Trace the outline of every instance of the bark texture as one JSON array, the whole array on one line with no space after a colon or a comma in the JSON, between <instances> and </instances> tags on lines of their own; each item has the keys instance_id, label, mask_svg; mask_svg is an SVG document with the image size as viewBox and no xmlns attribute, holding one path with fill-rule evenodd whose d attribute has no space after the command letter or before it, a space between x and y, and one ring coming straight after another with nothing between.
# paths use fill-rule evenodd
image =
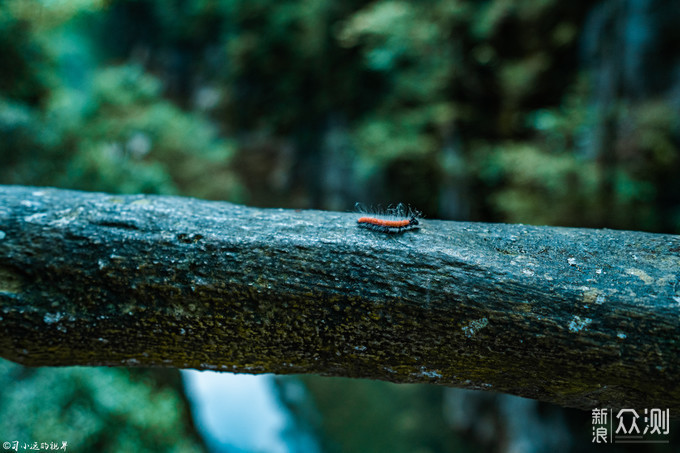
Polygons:
<instances>
[{"instance_id":1,"label":"bark texture","mask_svg":"<svg viewBox=\"0 0 680 453\"><path fill-rule=\"evenodd\" d=\"M254 373L313 373L406 382L424 382L509 393L574 407L680 408L680 237L639 232L452 222L425 219L420 230L394 236L356 228L357 216L350 213L246 208L233 204L167 196L124 196L30 187L0 186L0 356L29 366L94 365L121 366L163 366Z\"/></svg>"}]
</instances>

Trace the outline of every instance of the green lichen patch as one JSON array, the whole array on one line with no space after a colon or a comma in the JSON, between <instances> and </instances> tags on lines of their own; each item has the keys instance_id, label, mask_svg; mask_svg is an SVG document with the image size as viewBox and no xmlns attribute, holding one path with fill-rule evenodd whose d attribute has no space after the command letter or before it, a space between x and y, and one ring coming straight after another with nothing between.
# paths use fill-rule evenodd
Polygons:
<instances>
[{"instance_id":1,"label":"green lichen patch","mask_svg":"<svg viewBox=\"0 0 680 453\"><path fill-rule=\"evenodd\" d=\"M17 294L21 292L23 281L23 277L17 272L13 268L6 266L0 266L0 292L12 294Z\"/></svg>"}]
</instances>

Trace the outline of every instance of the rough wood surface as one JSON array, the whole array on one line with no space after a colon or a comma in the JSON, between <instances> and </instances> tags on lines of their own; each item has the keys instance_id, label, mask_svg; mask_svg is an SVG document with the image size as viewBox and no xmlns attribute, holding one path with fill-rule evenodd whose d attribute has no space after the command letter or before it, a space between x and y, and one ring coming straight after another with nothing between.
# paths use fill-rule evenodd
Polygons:
<instances>
[{"instance_id":1,"label":"rough wood surface","mask_svg":"<svg viewBox=\"0 0 680 453\"><path fill-rule=\"evenodd\" d=\"M0 356L27 365L169 366L253 373L314 373L408 382L425 382L510 393L573 407L655 407L680 409L680 237L639 232L451 222L424 219L421 230L394 236L356 228L357 216L350 213L256 209L225 203L176 197L111 195L44 188L0 186Z\"/></svg>"}]
</instances>

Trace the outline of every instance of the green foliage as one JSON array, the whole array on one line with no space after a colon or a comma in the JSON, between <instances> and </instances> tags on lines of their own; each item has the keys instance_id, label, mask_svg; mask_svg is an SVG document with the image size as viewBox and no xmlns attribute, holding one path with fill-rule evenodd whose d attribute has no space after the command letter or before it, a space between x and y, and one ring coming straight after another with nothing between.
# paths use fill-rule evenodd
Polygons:
<instances>
[{"instance_id":1,"label":"green foliage","mask_svg":"<svg viewBox=\"0 0 680 453\"><path fill-rule=\"evenodd\" d=\"M232 152L228 142L219 138L214 127L199 117L185 113L168 101L161 99L161 83L138 66L122 66L102 69L95 74L90 104L81 122L76 124L77 129L70 132L79 143L74 156L69 162L60 185L113 192L182 193L208 198L218 198L229 195L235 182L229 179L228 163ZM216 187L212 178L221 176L225 186Z\"/></svg>"},{"instance_id":2,"label":"green foliage","mask_svg":"<svg viewBox=\"0 0 680 453\"><path fill-rule=\"evenodd\" d=\"M667 168L677 168L677 156L673 136L679 117L663 102L656 101L644 103L633 110L621 109L621 122L628 127L621 131L622 138L614 148L616 166L605 169L599 161L588 157L585 141L597 118L586 104L585 85L582 79L566 94L561 106L551 109L541 109L527 116L527 124L535 132L531 140L506 142L492 145L479 145L476 157L476 168L481 178L492 188L488 201L490 205L502 219L511 222L528 222L541 224L598 227L604 224L612 227L649 230L661 230L673 224L663 220L653 207L663 181L654 182L650 177L666 178ZM603 198L602 194L607 184L611 184L611 196Z\"/></svg>"},{"instance_id":3,"label":"green foliage","mask_svg":"<svg viewBox=\"0 0 680 453\"><path fill-rule=\"evenodd\" d=\"M313 376L302 378L310 392L317 407L325 415L320 428L326 436L325 450L332 453L365 451L379 453L419 452L423 453L452 451L461 452L476 451L473 447L467 444L450 430L443 417L443 391L441 387L420 385L398 385L377 381L336 378L317 378Z\"/></svg>"},{"instance_id":4,"label":"green foliage","mask_svg":"<svg viewBox=\"0 0 680 453\"><path fill-rule=\"evenodd\" d=\"M0 146L0 179L5 183L48 185L114 192L181 193L207 198L225 199L239 193L239 182L228 166L234 148L206 118L186 112L163 98L163 82L137 65L96 66L98 59L92 54L98 47L83 34L89 25L83 18L96 21L105 11L104 2L93 0L54 2L43 0L12 1L0 4L0 58L0 65L7 64L5 74L0 82L0 130L4 133Z\"/></svg>"},{"instance_id":5,"label":"green foliage","mask_svg":"<svg viewBox=\"0 0 680 453\"><path fill-rule=\"evenodd\" d=\"M526 219L538 224L574 226L596 224L598 200L595 196L598 188L598 170L595 164L568 153L554 153L526 144L508 144L489 150L486 158L481 164L480 173L490 183L504 187L491 195L490 201L493 207L509 222L520 223Z\"/></svg>"},{"instance_id":6,"label":"green foliage","mask_svg":"<svg viewBox=\"0 0 680 453\"><path fill-rule=\"evenodd\" d=\"M124 369L98 368L27 369L7 361L0 361L0 432L3 436L3 441L38 442L56 442L61 448L61 441L67 441L69 450L110 452L137 451L200 452L204 449L190 437L183 424L185 406L179 395L169 388L157 388L152 381L144 380L139 381L131 380L131 372ZM50 389L43 392L38 389Z\"/></svg>"},{"instance_id":7,"label":"green foliage","mask_svg":"<svg viewBox=\"0 0 680 453\"><path fill-rule=\"evenodd\" d=\"M75 17L84 14L100 11L104 5L106 0L71 0L65 1L43 0L6 0L5 2L9 16L13 18L31 23L36 31L45 31L64 24L71 20Z\"/></svg>"},{"instance_id":8,"label":"green foliage","mask_svg":"<svg viewBox=\"0 0 680 453\"><path fill-rule=\"evenodd\" d=\"M380 0L374 2L202 0L78 0L59 2L44 0L11 0L0 5L0 65L5 65L0 86L0 128L6 138L0 146L2 181L58 185L95 190L189 194L207 198L286 200L270 192L319 186L313 181L326 173L306 172L310 183L270 184L268 174L288 173L318 162L318 150L324 147L330 117L346 122L354 185L368 188L391 183L390 194L419 194L415 205L437 206L437 183L450 187L462 178L482 189L470 193L478 212L496 213L494 219L543 223L622 226L669 229L660 219L676 216L668 205L663 214L647 208L677 189L670 171L677 168L677 115L664 99L620 105L617 116L621 131L613 168L603 168L594 146L587 144L597 130L598 112L589 101L593 89L572 64L577 50L578 31L588 10L586 3L564 4L553 0L509 2L498 0L474 3L451 0L416 2ZM390 174L430 175L431 167L454 142L458 150L457 164L441 167L432 181L392 180ZM173 78L203 80L202 91L171 89ZM203 112L187 110L198 92L212 93ZM119 62L138 54L146 66ZM633 218L625 213L633 209L647 214ZM603 195L609 186L615 193L607 201Z\"/></svg>"},{"instance_id":9,"label":"green foliage","mask_svg":"<svg viewBox=\"0 0 680 453\"><path fill-rule=\"evenodd\" d=\"M367 72L373 72L380 77L383 88L375 99L376 108L356 120L352 133L353 143L357 150L359 175L363 184L388 172L390 168L403 162L422 167L422 172L427 172L427 163L434 160L446 138L446 134L457 114L457 103L447 95L456 70L455 42L449 38L449 30L465 18L469 9L450 2L436 2L414 3L395 1L379 1L362 8L343 22L337 33L337 41L341 47L357 49L361 57L361 64ZM392 193L406 192L409 182L404 180L392 181ZM430 204L424 199L410 200L422 206Z\"/></svg>"},{"instance_id":10,"label":"green foliage","mask_svg":"<svg viewBox=\"0 0 680 453\"><path fill-rule=\"evenodd\" d=\"M637 157L626 153L621 156L629 164L636 160L638 164L651 167L651 171L659 167L678 165L679 158L677 147L674 137L675 132L680 129L680 113L665 100L653 99L629 107L625 113L625 117L629 119L630 129L626 131L625 139L633 141L623 151L633 151L629 148L634 146ZM638 162L636 157L642 158Z\"/></svg>"}]
</instances>

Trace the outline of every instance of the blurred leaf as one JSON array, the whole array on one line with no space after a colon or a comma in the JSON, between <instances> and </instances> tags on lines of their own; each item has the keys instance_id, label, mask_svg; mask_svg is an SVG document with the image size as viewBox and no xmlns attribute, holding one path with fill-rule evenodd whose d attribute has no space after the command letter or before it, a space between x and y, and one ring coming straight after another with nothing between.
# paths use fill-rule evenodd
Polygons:
<instances>
[{"instance_id":1,"label":"blurred leaf","mask_svg":"<svg viewBox=\"0 0 680 453\"><path fill-rule=\"evenodd\" d=\"M119 368L89 368L85 367L41 368L29 369L0 359L0 430L5 440L57 442L60 447L62 441L68 442L68 450L101 452L139 451L202 452L202 448L188 433L184 424L186 406L180 396L169 388L156 388L153 382L146 380L135 382L130 379L130 371Z\"/></svg>"}]
</instances>

